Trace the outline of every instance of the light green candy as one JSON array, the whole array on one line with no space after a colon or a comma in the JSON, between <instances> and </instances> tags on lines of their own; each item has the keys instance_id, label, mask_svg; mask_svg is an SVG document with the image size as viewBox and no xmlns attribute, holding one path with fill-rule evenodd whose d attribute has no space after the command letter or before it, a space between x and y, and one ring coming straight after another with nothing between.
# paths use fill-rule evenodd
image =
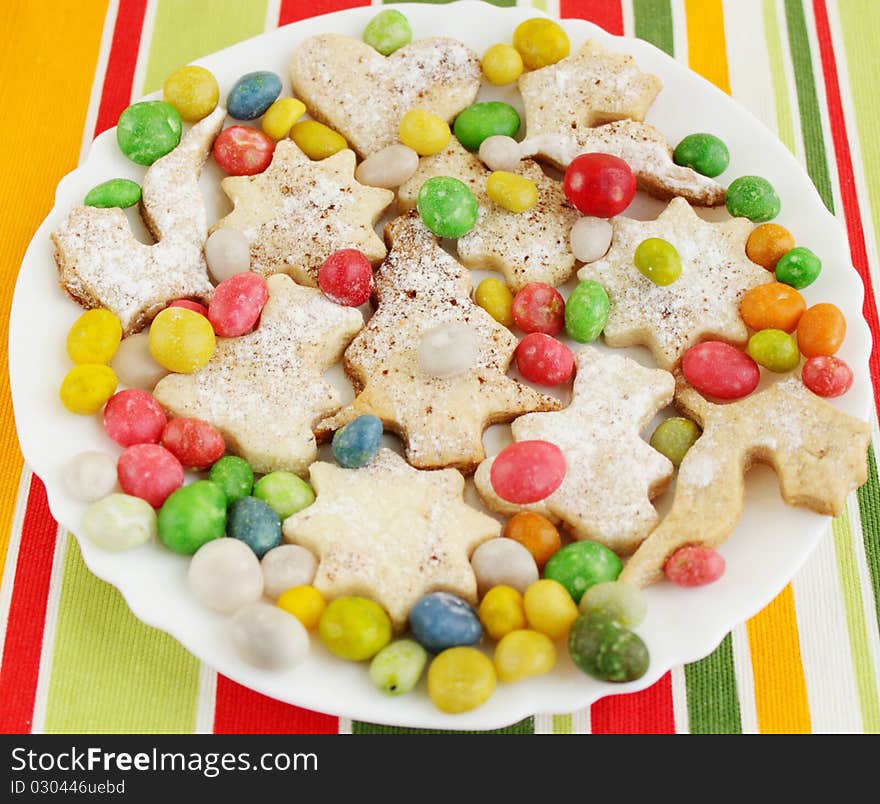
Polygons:
<instances>
[{"instance_id":1,"label":"light green candy","mask_svg":"<svg viewBox=\"0 0 880 804\"><path fill-rule=\"evenodd\" d=\"M113 493L94 503L86 510L83 520L83 531L88 539L103 549L116 552L139 546L157 537L157 517L153 507L143 499L120 493Z\"/></svg>"},{"instance_id":2,"label":"light green candy","mask_svg":"<svg viewBox=\"0 0 880 804\"><path fill-rule=\"evenodd\" d=\"M572 339L581 343L587 343L595 341L599 336L607 323L610 307L610 301L606 291L599 283L593 280L586 280L578 285L571 294L566 302L564 319L566 332Z\"/></svg>"},{"instance_id":3,"label":"light green candy","mask_svg":"<svg viewBox=\"0 0 880 804\"><path fill-rule=\"evenodd\" d=\"M611 581L597 584L587 589L580 601L579 607L581 614L589 614L600 613L628 628L636 627L643 621L647 610L647 601L645 593L638 587L619 581Z\"/></svg>"},{"instance_id":4,"label":"light green candy","mask_svg":"<svg viewBox=\"0 0 880 804\"><path fill-rule=\"evenodd\" d=\"M315 499L315 495L310 485L293 473L282 471L276 471L266 475L255 484L253 491L253 496L267 503L278 515L282 520L300 511L312 504Z\"/></svg>"},{"instance_id":5,"label":"light green candy","mask_svg":"<svg viewBox=\"0 0 880 804\"><path fill-rule=\"evenodd\" d=\"M389 9L381 12L372 19L365 29L363 35L363 41L383 55L387 56L412 41L412 29L405 15L395 9Z\"/></svg>"},{"instance_id":6,"label":"light green candy","mask_svg":"<svg viewBox=\"0 0 880 804\"><path fill-rule=\"evenodd\" d=\"M95 186L85 197L83 205L101 208L126 208L137 204L141 198L141 187L135 182L128 179L115 178Z\"/></svg>"},{"instance_id":7,"label":"light green candy","mask_svg":"<svg viewBox=\"0 0 880 804\"><path fill-rule=\"evenodd\" d=\"M369 671L372 682L381 690L389 695L396 696L407 693L415 687L421 676L427 661L427 653L421 645L410 639L401 639L390 643L380 650L372 660Z\"/></svg>"},{"instance_id":8,"label":"light green candy","mask_svg":"<svg viewBox=\"0 0 880 804\"><path fill-rule=\"evenodd\" d=\"M250 465L243 459L237 456L228 455L221 458L212 466L209 476L209 480L217 484L223 491L226 497L227 506L238 500L251 495L254 484L254 476Z\"/></svg>"},{"instance_id":9,"label":"light green candy","mask_svg":"<svg viewBox=\"0 0 880 804\"><path fill-rule=\"evenodd\" d=\"M117 141L120 149L125 156L138 164L148 166L172 150L179 144L182 131L182 122L179 112L171 105L162 101L141 101L126 108L119 117L117 128Z\"/></svg>"}]
</instances>

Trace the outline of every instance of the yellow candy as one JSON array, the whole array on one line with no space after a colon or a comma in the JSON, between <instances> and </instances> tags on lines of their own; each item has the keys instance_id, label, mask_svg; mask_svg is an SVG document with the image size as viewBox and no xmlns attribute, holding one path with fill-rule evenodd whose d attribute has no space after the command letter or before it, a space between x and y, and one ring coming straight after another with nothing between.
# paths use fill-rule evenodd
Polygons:
<instances>
[{"instance_id":1,"label":"yellow candy","mask_svg":"<svg viewBox=\"0 0 880 804\"><path fill-rule=\"evenodd\" d=\"M115 354L120 344L122 336L122 327L119 318L110 311L103 309L93 309L82 314L73 325L68 334L66 344L68 355L74 363L109 363Z\"/></svg>"},{"instance_id":2,"label":"yellow candy","mask_svg":"<svg viewBox=\"0 0 880 804\"><path fill-rule=\"evenodd\" d=\"M570 44L567 34L558 24L548 18L533 18L522 23L516 28L513 37L513 46L521 56L525 67L532 70L553 64L568 56L570 51Z\"/></svg>"},{"instance_id":3,"label":"yellow candy","mask_svg":"<svg viewBox=\"0 0 880 804\"><path fill-rule=\"evenodd\" d=\"M531 630L516 630L507 634L497 645L494 655L494 665L498 678L504 682L511 683L527 678L545 674L552 669L556 661L556 649L550 638L545 634Z\"/></svg>"},{"instance_id":4,"label":"yellow candy","mask_svg":"<svg viewBox=\"0 0 880 804\"><path fill-rule=\"evenodd\" d=\"M295 122L306 112L306 108L302 101L292 98L280 98L273 103L265 113L262 120L262 129L270 138L277 142L287 136Z\"/></svg>"},{"instance_id":5,"label":"yellow candy","mask_svg":"<svg viewBox=\"0 0 880 804\"><path fill-rule=\"evenodd\" d=\"M511 632L526 627L526 619L522 596L516 589L506 585L497 585L488 590L480 604L478 612L481 623L490 636L496 640L500 640Z\"/></svg>"},{"instance_id":6,"label":"yellow candy","mask_svg":"<svg viewBox=\"0 0 880 804\"><path fill-rule=\"evenodd\" d=\"M564 586L557 581L550 579L541 579L531 584L526 590L524 597L524 606L527 620L531 628L542 633L555 640L566 637L573 621L579 616L579 611L571 596Z\"/></svg>"},{"instance_id":7,"label":"yellow candy","mask_svg":"<svg viewBox=\"0 0 880 804\"><path fill-rule=\"evenodd\" d=\"M163 89L164 100L176 109L184 121L194 122L200 120L212 112L218 103L219 95L219 86L213 74L203 67L192 65L179 68L166 79Z\"/></svg>"},{"instance_id":8,"label":"yellow candy","mask_svg":"<svg viewBox=\"0 0 880 804\"><path fill-rule=\"evenodd\" d=\"M87 415L97 412L115 392L117 385L117 377L111 368L102 364L81 364L71 368L62 382L60 390L60 398L66 409L73 413Z\"/></svg>"},{"instance_id":9,"label":"yellow candy","mask_svg":"<svg viewBox=\"0 0 880 804\"><path fill-rule=\"evenodd\" d=\"M433 660L429 668L427 680L429 696L437 708L444 712L454 714L471 710L479 706L491 697L496 685L496 676L493 664L482 652L472 647L453 647L442 652Z\"/></svg>"},{"instance_id":10,"label":"yellow candy","mask_svg":"<svg viewBox=\"0 0 880 804\"><path fill-rule=\"evenodd\" d=\"M303 585L286 590L277 598L277 604L280 608L296 617L309 631L316 628L327 603L321 594L313 585Z\"/></svg>"},{"instance_id":11,"label":"yellow candy","mask_svg":"<svg viewBox=\"0 0 880 804\"><path fill-rule=\"evenodd\" d=\"M290 136L299 148L312 160L322 160L348 147L346 140L342 135L323 124L313 120L305 120L294 124L290 132Z\"/></svg>"},{"instance_id":12,"label":"yellow candy","mask_svg":"<svg viewBox=\"0 0 880 804\"><path fill-rule=\"evenodd\" d=\"M512 212L519 213L526 211L531 208L537 203L538 193L535 183L525 177L506 171L498 171L491 172L486 181L486 191L488 195L495 203Z\"/></svg>"},{"instance_id":13,"label":"yellow candy","mask_svg":"<svg viewBox=\"0 0 880 804\"><path fill-rule=\"evenodd\" d=\"M513 295L509 288L500 280L496 278L486 278L480 282L475 293L475 302L499 323L505 326L512 326L513 322L512 309Z\"/></svg>"},{"instance_id":14,"label":"yellow candy","mask_svg":"<svg viewBox=\"0 0 880 804\"><path fill-rule=\"evenodd\" d=\"M488 81L495 85L504 85L512 83L520 76L523 70L523 61L518 51L510 45L504 44L495 44L486 50L482 59L482 70Z\"/></svg>"},{"instance_id":15,"label":"yellow candy","mask_svg":"<svg viewBox=\"0 0 880 804\"><path fill-rule=\"evenodd\" d=\"M163 310L157 315L149 330L149 349L154 359L161 365L170 371L180 373L191 373L204 366L211 358L215 345L215 339L213 327L206 317L189 309L174 307Z\"/></svg>"},{"instance_id":16,"label":"yellow candy","mask_svg":"<svg viewBox=\"0 0 880 804\"><path fill-rule=\"evenodd\" d=\"M402 143L416 151L421 156L426 156L438 153L444 149L450 141L451 135L450 129L446 121L436 115L421 109L413 109L405 114L400 123L399 136Z\"/></svg>"}]
</instances>

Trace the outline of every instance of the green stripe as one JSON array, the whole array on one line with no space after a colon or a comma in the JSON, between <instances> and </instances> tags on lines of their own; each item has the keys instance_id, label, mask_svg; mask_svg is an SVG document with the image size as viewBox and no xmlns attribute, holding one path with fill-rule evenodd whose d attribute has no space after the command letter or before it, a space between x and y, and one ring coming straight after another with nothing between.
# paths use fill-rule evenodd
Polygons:
<instances>
[{"instance_id":1,"label":"green stripe","mask_svg":"<svg viewBox=\"0 0 880 804\"><path fill-rule=\"evenodd\" d=\"M787 81L785 71L781 43L781 35L775 0L763 0L763 13L765 33L765 41L769 61L777 122L777 133L779 138L793 154L796 150L794 129Z\"/></svg>"},{"instance_id":2,"label":"green stripe","mask_svg":"<svg viewBox=\"0 0 880 804\"><path fill-rule=\"evenodd\" d=\"M636 37L640 38L653 44L671 56L674 56L673 21L670 0L633 0L634 28Z\"/></svg>"},{"instance_id":3,"label":"green stripe","mask_svg":"<svg viewBox=\"0 0 880 804\"><path fill-rule=\"evenodd\" d=\"M198 689L199 663L170 636L145 625L135 618L116 589L92 575L82 560L78 544L73 537L68 537L52 665L49 683L45 731L52 733L189 733L195 730Z\"/></svg>"},{"instance_id":4,"label":"green stripe","mask_svg":"<svg viewBox=\"0 0 880 804\"><path fill-rule=\"evenodd\" d=\"M573 733L573 719L571 714L552 715L552 729L554 734L569 734Z\"/></svg>"},{"instance_id":5,"label":"green stripe","mask_svg":"<svg viewBox=\"0 0 880 804\"><path fill-rule=\"evenodd\" d=\"M741 733L742 727L732 647L732 639L729 633L715 651L704 659L685 666L689 721L689 731L693 734Z\"/></svg>"},{"instance_id":6,"label":"green stripe","mask_svg":"<svg viewBox=\"0 0 880 804\"><path fill-rule=\"evenodd\" d=\"M874 450L872 445L868 451L868 464L869 472L867 482L857 491L857 498L864 541L866 560L872 584L877 621L880 625L880 482Z\"/></svg>"},{"instance_id":7,"label":"green stripe","mask_svg":"<svg viewBox=\"0 0 880 804\"><path fill-rule=\"evenodd\" d=\"M352 734L431 734L435 733L454 734L534 734L534 721L531 716L523 720L501 729L486 731L450 731L423 729L403 728L358 721L352 721Z\"/></svg>"}]
</instances>

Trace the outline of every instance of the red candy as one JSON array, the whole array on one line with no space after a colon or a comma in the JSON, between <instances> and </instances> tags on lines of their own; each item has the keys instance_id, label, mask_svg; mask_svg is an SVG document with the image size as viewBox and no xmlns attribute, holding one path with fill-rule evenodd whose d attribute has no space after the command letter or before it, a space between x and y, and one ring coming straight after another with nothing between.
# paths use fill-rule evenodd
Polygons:
<instances>
[{"instance_id":1,"label":"red candy","mask_svg":"<svg viewBox=\"0 0 880 804\"><path fill-rule=\"evenodd\" d=\"M373 283L372 265L363 253L356 249L337 250L327 258L319 269L318 282L319 287L328 298L341 305L357 307L367 302L372 291Z\"/></svg>"},{"instance_id":2,"label":"red candy","mask_svg":"<svg viewBox=\"0 0 880 804\"><path fill-rule=\"evenodd\" d=\"M103 414L104 427L109 437L124 448L138 444L157 443L160 439L167 421L166 415L161 405L147 391L136 389L127 389L117 393L107 402Z\"/></svg>"},{"instance_id":3,"label":"red candy","mask_svg":"<svg viewBox=\"0 0 880 804\"><path fill-rule=\"evenodd\" d=\"M208 316L208 308L198 302L187 299L178 299L168 304L168 307L178 307L191 310L206 317Z\"/></svg>"},{"instance_id":4,"label":"red candy","mask_svg":"<svg viewBox=\"0 0 880 804\"><path fill-rule=\"evenodd\" d=\"M636 191L636 179L628 164L618 157L607 154L595 153L587 153L577 157L571 162L564 175L564 192L569 201L584 215L604 218L608 218L623 212L633 199Z\"/></svg>"},{"instance_id":5,"label":"red candy","mask_svg":"<svg viewBox=\"0 0 880 804\"><path fill-rule=\"evenodd\" d=\"M529 283L520 290L514 298L512 306L512 313L514 321L525 333L540 332L550 335L554 335L560 332L564 326L565 303L563 298L556 289L546 283Z\"/></svg>"},{"instance_id":6,"label":"red candy","mask_svg":"<svg viewBox=\"0 0 880 804\"><path fill-rule=\"evenodd\" d=\"M691 347L685 354L682 361L682 369L685 379L701 393L721 399L738 399L748 395L757 387L760 379L760 371L756 362L747 354L726 343L718 341L706 341Z\"/></svg>"},{"instance_id":7,"label":"red candy","mask_svg":"<svg viewBox=\"0 0 880 804\"><path fill-rule=\"evenodd\" d=\"M563 453L556 445L546 441L531 440L514 443L502 450L495 459L490 470L490 482L495 493L504 500L517 504L530 504L544 499L554 492L562 484L566 471L566 463Z\"/></svg>"},{"instance_id":8,"label":"red candy","mask_svg":"<svg viewBox=\"0 0 880 804\"><path fill-rule=\"evenodd\" d=\"M120 456L117 465L117 473L120 486L126 494L142 498L155 508L159 508L171 493L184 484L184 470L179 460L165 448L157 444L138 444L125 449Z\"/></svg>"},{"instance_id":9,"label":"red candy","mask_svg":"<svg viewBox=\"0 0 880 804\"><path fill-rule=\"evenodd\" d=\"M568 380L574 370L574 359L571 350L564 344L551 336L541 332L535 332L525 336L518 346L515 353L518 370L526 380L545 386L555 386Z\"/></svg>"},{"instance_id":10,"label":"red candy","mask_svg":"<svg viewBox=\"0 0 880 804\"><path fill-rule=\"evenodd\" d=\"M223 337L236 337L251 331L256 323L268 299L268 290L266 282L261 275L250 272L244 272L225 279L216 287L208 308L208 317L217 335Z\"/></svg>"},{"instance_id":11,"label":"red candy","mask_svg":"<svg viewBox=\"0 0 880 804\"><path fill-rule=\"evenodd\" d=\"M225 454L225 441L219 430L208 422L192 418L175 418L168 422L161 437L162 444L186 468L201 469L209 467Z\"/></svg>"},{"instance_id":12,"label":"red candy","mask_svg":"<svg viewBox=\"0 0 880 804\"><path fill-rule=\"evenodd\" d=\"M804 364L802 370L802 379L806 387L818 396L825 397L835 397L840 396L849 390L853 382L853 372L846 362L839 358L832 356L819 355L808 359Z\"/></svg>"},{"instance_id":13,"label":"red candy","mask_svg":"<svg viewBox=\"0 0 880 804\"><path fill-rule=\"evenodd\" d=\"M215 140L213 148L213 156L218 166L228 174L233 176L258 174L264 171L271 163L276 143L260 129L237 125L224 129Z\"/></svg>"},{"instance_id":14,"label":"red candy","mask_svg":"<svg viewBox=\"0 0 880 804\"><path fill-rule=\"evenodd\" d=\"M706 547L690 545L678 549L667 561L664 567L664 572L670 581L682 587L694 587L701 586L714 582L722 576L725 570L725 560L718 552L713 549Z\"/></svg>"}]
</instances>

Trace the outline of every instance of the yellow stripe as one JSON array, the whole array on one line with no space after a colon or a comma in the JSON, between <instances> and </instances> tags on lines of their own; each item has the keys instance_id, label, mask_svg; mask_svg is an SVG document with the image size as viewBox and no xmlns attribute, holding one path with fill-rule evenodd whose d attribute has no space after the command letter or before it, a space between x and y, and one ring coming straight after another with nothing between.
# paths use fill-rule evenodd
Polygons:
<instances>
[{"instance_id":1,"label":"yellow stripe","mask_svg":"<svg viewBox=\"0 0 880 804\"><path fill-rule=\"evenodd\" d=\"M728 94L730 90L725 38L722 0L685 0L689 66Z\"/></svg>"}]
</instances>

